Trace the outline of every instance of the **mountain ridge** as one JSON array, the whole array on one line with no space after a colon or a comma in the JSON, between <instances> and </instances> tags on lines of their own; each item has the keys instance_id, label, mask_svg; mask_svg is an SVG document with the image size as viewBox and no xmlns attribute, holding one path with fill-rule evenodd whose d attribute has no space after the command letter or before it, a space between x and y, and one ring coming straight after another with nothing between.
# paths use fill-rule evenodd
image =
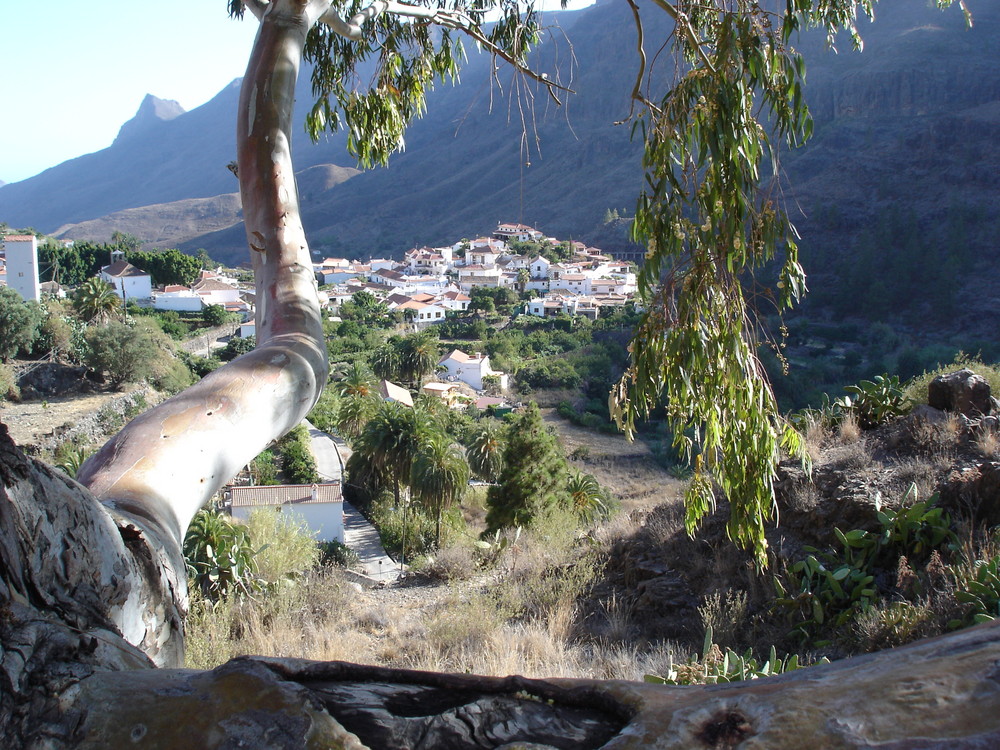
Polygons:
<instances>
[{"instance_id":1,"label":"mountain ridge","mask_svg":"<svg viewBox=\"0 0 1000 750\"><path fill-rule=\"evenodd\" d=\"M534 224L547 233L587 241L615 251L629 247L624 231L601 222L607 208L631 214L641 182L641 145L630 141L629 126L612 125L628 115L633 66L622 62L622 51L635 48L629 9L621 3L601 3L583 10L545 15L567 29L577 61L572 87L579 92L558 112L541 92L535 92L539 155L531 127L522 140L517 103L491 86L488 56L470 56L458 87L440 86L428 96L428 113L408 130L406 152L394 156L388 168L352 174L349 188L301 184L303 218L312 246L321 254L396 254L414 245L438 244L488 231L500 219ZM824 52L822 34L805 34L799 44L809 64L806 94L816 120L816 135L806 148L783 155L787 203L804 238L803 250L822 276L856 255L866 233L891 206L911 206L919 222L931 228L949 220L951 202L979 211L968 240L984 262L997 254L989 225L1000 225L1000 139L1000 13L995 6L974 5L975 26L967 31L959 8L941 11L903 0L882 0L876 24L861 24L867 51L856 55L842 39L838 56ZM233 121L239 82L234 82L201 108L147 124L146 139L130 139L0 189L0 221L48 230L106 218L126 209L170 212L175 202L232 194L237 184L225 167L234 154ZM293 155L300 175L320 165L353 165L340 132L312 145L299 128L293 138ZM176 243L190 252L203 247L227 263L246 260L243 228L235 222ZM537 48L538 68L568 73L569 48L550 42ZM311 100L305 72L297 90L296 121L301 123ZM647 40L666 34L666 27L656 14L648 16ZM513 84L501 78L508 96Z\"/></svg>"}]
</instances>

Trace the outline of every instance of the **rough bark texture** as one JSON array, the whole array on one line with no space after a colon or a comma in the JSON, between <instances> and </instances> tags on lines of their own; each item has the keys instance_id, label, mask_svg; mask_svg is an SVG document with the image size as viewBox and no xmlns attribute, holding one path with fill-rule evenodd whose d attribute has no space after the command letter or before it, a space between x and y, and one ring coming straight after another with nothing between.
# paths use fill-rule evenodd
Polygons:
<instances>
[{"instance_id":1,"label":"rough bark texture","mask_svg":"<svg viewBox=\"0 0 1000 750\"><path fill-rule=\"evenodd\" d=\"M990 748L1000 746L1000 625L993 624L899 649L744 684L673 688L636 683L459 676L277 659L238 659L210 672L152 668L181 663L181 620L186 594L180 542L190 519L217 487L267 443L297 423L316 399L327 374L321 327L307 248L298 216L288 143L292 90L306 32L329 7L329 0L276 0L252 4L262 26L244 84L239 127L239 164L246 222L258 283L259 348L134 421L81 471L82 485L24 457L0 427L0 733L5 747L284 748L609 748Z\"/></svg>"},{"instance_id":2,"label":"rough bark texture","mask_svg":"<svg viewBox=\"0 0 1000 750\"><path fill-rule=\"evenodd\" d=\"M131 736L149 737L146 747L233 747L241 737L267 737L249 746L279 748L319 747L424 750L518 747L635 750L657 748L755 748L771 750L800 750L804 748L994 748L1000 745L1000 641L997 627L990 625L899 649L747 683L697 687L670 687L614 681L506 679L434 674L341 664L240 658L207 674L169 670L127 675L97 675L82 683L78 700L89 706L79 727L87 747L125 746ZM196 705L191 723L179 723L168 718L187 714Z\"/></svg>"}]
</instances>

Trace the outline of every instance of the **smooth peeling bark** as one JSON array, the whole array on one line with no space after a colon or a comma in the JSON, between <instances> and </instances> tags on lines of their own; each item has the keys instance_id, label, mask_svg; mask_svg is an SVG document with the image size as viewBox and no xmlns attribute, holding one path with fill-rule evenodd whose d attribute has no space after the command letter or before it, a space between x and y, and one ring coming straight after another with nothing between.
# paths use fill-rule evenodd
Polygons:
<instances>
[{"instance_id":1,"label":"smooth peeling bark","mask_svg":"<svg viewBox=\"0 0 1000 750\"><path fill-rule=\"evenodd\" d=\"M81 467L77 479L114 512L132 519L159 548L178 582L179 602L186 602L185 569L181 552L183 537L192 518L224 484L265 447L300 422L316 402L326 381L328 369L316 283L300 218L289 145L295 82L307 30L330 4L278 0L264 14L242 87L237 127L239 174L248 241L253 259L257 296L257 348L205 377L200 382L135 419Z\"/></svg>"}]
</instances>

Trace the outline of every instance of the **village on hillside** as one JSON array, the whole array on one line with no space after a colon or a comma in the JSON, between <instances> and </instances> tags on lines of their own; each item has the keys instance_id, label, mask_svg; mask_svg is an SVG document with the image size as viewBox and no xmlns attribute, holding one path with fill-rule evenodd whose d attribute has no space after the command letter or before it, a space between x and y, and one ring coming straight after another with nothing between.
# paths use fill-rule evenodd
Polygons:
<instances>
[{"instance_id":1,"label":"village on hillside","mask_svg":"<svg viewBox=\"0 0 1000 750\"><path fill-rule=\"evenodd\" d=\"M413 248L405 253L401 262L378 257L362 261L327 257L312 265L320 288L320 300L329 318L336 321L341 306L366 291L391 312L400 312L402 322L416 330L444 322L450 316L469 311L475 288L510 289L523 298L516 313L542 317L565 315L598 319L601 310L635 304L636 278L634 265L576 241L562 241L523 224L499 223L491 236L459 241L450 246ZM151 274L127 261L123 252L113 251L97 276L111 286L122 302L163 311L198 312L214 304L240 316L237 336L248 337L255 333L253 283L221 268L203 271L192 285L171 284L154 287ZM39 282L38 238L33 235L7 235L0 250L0 286L8 285L26 299L40 300L43 294L64 298L68 291L53 281ZM464 383L476 391L492 391L481 396L482 403L499 401L495 393L506 390L507 374L492 370L485 354L456 350L444 356L439 364L445 380ZM446 386L427 384L442 391L434 394L451 400Z\"/></svg>"}]
</instances>

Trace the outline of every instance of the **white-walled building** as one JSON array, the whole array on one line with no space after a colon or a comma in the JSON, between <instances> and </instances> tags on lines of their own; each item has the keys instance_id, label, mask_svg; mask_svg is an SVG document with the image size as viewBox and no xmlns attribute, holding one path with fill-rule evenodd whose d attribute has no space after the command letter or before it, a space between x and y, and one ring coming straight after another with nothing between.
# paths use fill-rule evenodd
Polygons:
<instances>
[{"instance_id":1,"label":"white-walled building","mask_svg":"<svg viewBox=\"0 0 1000 750\"><path fill-rule=\"evenodd\" d=\"M240 291L238 287L215 278L204 278L192 285L191 291L202 299L204 305L220 305L224 307L232 303L241 302Z\"/></svg>"},{"instance_id":2,"label":"white-walled building","mask_svg":"<svg viewBox=\"0 0 1000 750\"><path fill-rule=\"evenodd\" d=\"M499 378L500 388L506 391L508 384L508 374L492 370L488 356L479 352L470 355L456 349L439 361L439 365L446 369L446 377L455 379L465 383L476 390L484 390L483 378L487 376L495 376Z\"/></svg>"},{"instance_id":3,"label":"white-walled building","mask_svg":"<svg viewBox=\"0 0 1000 750\"><path fill-rule=\"evenodd\" d=\"M25 300L39 301L41 295L39 280L39 271L37 251L37 238L33 235L8 235L4 240L6 263L6 272L7 286L15 291Z\"/></svg>"},{"instance_id":4,"label":"white-walled building","mask_svg":"<svg viewBox=\"0 0 1000 750\"><path fill-rule=\"evenodd\" d=\"M188 287L181 285L168 285L161 291L157 290L152 293L153 307L158 310L168 310L182 312L198 312L205 306L202 297L195 293Z\"/></svg>"},{"instance_id":5,"label":"white-walled building","mask_svg":"<svg viewBox=\"0 0 1000 750\"><path fill-rule=\"evenodd\" d=\"M112 263L100 270L99 276L113 287L118 296L127 300L144 300L152 298L152 282L149 274L126 261L123 253L115 251L112 255Z\"/></svg>"},{"instance_id":6,"label":"white-walled building","mask_svg":"<svg viewBox=\"0 0 1000 750\"><path fill-rule=\"evenodd\" d=\"M338 481L324 484L230 487L227 492L231 516L245 521L254 510L269 510L302 520L319 541L344 541L342 484Z\"/></svg>"},{"instance_id":7,"label":"white-walled building","mask_svg":"<svg viewBox=\"0 0 1000 750\"><path fill-rule=\"evenodd\" d=\"M579 273L569 273L563 272L556 278L550 279L549 284L549 290L553 292L561 290L571 292L574 294L591 294L590 280L585 274Z\"/></svg>"},{"instance_id":8,"label":"white-walled building","mask_svg":"<svg viewBox=\"0 0 1000 750\"><path fill-rule=\"evenodd\" d=\"M457 290L451 289L438 296L435 300L435 304L452 311L459 312L466 311L472 299L462 292Z\"/></svg>"},{"instance_id":9,"label":"white-walled building","mask_svg":"<svg viewBox=\"0 0 1000 750\"><path fill-rule=\"evenodd\" d=\"M532 227L521 224L498 223L497 227L493 234L494 237L507 241L536 241L540 240L544 237L543 233Z\"/></svg>"},{"instance_id":10,"label":"white-walled building","mask_svg":"<svg viewBox=\"0 0 1000 750\"><path fill-rule=\"evenodd\" d=\"M407 252L404 259L411 274L440 276L446 273L452 267L452 248L425 248L413 249Z\"/></svg>"},{"instance_id":11,"label":"white-walled building","mask_svg":"<svg viewBox=\"0 0 1000 750\"><path fill-rule=\"evenodd\" d=\"M429 324L443 322L446 317L446 309L438 305L414 300L410 299L403 303L398 305L395 309L403 312L404 316L419 327L425 326Z\"/></svg>"}]
</instances>

